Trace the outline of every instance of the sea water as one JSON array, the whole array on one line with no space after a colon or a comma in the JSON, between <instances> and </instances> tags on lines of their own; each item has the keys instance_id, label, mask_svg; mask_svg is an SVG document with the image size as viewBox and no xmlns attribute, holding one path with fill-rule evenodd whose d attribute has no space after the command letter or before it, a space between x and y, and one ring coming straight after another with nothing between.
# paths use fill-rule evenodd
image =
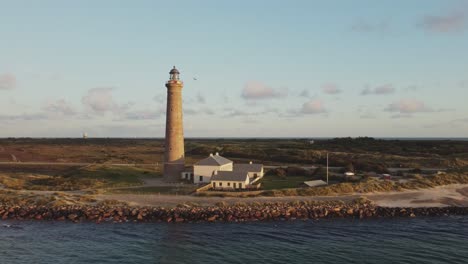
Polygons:
<instances>
[{"instance_id":1,"label":"sea water","mask_svg":"<svg viewBox=\"0 0 468 264\"><path fill-rule=\"evenodd\" d=\"M127 223L121 224L107 223L103 224L35 221L12 221L0 222L0 263L189 263L193 264L198 263L468 263L468 217L447 217L354 220L347 219L277 222L169 224L163 223Z\"/></svg>"}]
</instances>

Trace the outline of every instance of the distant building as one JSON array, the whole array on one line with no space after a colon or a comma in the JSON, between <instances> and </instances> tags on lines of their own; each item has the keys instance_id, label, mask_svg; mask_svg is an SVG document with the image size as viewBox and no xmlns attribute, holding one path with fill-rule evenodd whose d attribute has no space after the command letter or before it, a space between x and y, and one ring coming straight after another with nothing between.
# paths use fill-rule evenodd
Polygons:
<instances>
[{"instance_id":1,"label":"distant building","mask_svg":"<svg viewBox=\"0 0 468 264\"><path fill-rule=\"evenodd\" d=\"M82 137L84 138L82 139L87 139L88 138L88 134L86 133L87 132L83 133Z\"/></svg>"}]
</instances>

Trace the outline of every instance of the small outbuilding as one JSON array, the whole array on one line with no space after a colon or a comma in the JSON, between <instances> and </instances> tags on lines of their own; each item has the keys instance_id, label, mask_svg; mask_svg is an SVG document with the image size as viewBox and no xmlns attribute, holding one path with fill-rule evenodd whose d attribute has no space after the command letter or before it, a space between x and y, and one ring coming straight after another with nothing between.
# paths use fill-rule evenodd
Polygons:
<instances>
[{"instance_id":1,"label":"small outbuilding","mask_svg":"<svg viewBox=\"0 0 468 264\"><path fill-rule=\"evenodd\" d=\"M325 181L321 180L314 180L312 181L305 181L304 184L308 187L316 187L328 185L327 184Z\"/></svg>"},{"instance_id":2,"label":"small outbuilding","mask_svg":"<svg viewBox=\"0 0 468 264\"><path fill-rule=\"evenodd\" d=\"M389 174L382 174L382 179L387 180L391 180L392 178L393 177Z\"/></svg>"}]
</instances>

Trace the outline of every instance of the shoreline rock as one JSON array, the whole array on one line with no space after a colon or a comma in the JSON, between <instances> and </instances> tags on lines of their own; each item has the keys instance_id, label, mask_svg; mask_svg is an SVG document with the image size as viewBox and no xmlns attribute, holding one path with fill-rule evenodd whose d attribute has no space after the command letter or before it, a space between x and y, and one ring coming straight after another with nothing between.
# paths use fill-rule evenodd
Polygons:
<instances>
[{"instance_id":1,"label":"shoreline rock","mask_svg":"<svg viewBox=\"0 0 468 264\"><path fill-rule=\"evenodd\" d=\"M162 207L98 206L78 206L74 205L54 207L42 206L28 206L0 205L0 216L2 220L66 221L71 222L94 222L98 223L105 222L157 222L180 223L215 222L241 222L264 221L278 221L308 219L314 220L340 218L353 218L357 219L376 218L421 217L456 215L468 215L468 207L430 207L424 208L382 207L376 206L371 203L329 204L283 203L269 203L265 204L245 205L236 205L201 207L186 207L166 208Z\"/></svg>"}]
</instances>

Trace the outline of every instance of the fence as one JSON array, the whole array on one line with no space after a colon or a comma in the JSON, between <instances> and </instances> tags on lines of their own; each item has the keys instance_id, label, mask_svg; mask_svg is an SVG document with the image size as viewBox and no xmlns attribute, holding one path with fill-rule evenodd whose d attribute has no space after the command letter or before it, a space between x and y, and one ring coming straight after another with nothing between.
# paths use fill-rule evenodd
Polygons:
<instances>
[{"instance_id":1,"label":"fence","mask_svg":"<svg viewBox=\"0 0 468 264\"><path fill-rule=\"evenodd\" d=\"M208 184L197 189L196 190L195 192L201 192L210 190L212 187L211 183L209 184Z\"/></svg>"}]
</instances>

